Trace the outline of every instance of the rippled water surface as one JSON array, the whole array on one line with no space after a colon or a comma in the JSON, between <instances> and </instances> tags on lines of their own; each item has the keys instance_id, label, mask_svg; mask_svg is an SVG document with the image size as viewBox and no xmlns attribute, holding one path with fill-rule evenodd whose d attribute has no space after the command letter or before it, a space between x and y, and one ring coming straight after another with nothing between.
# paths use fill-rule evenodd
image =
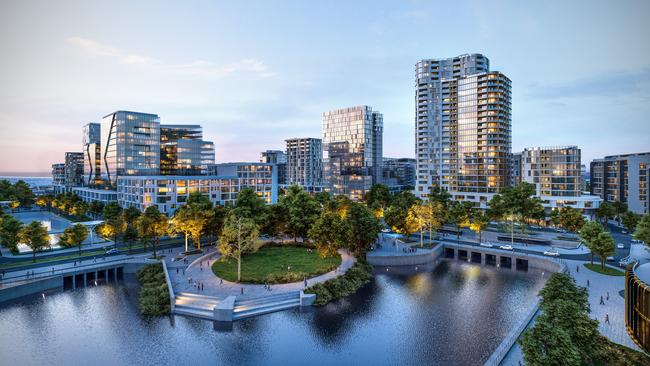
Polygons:
<instances>
[{"instance_id":1,"label":"rippled water surface","mask_svg":"<svg viewBox=\"0 0 650 366\"><path fill-rule=\"evenodd\" d=\"M442 261L435 266L414 268L377 268L375 280L354 296L318 309L301 311L297 309L263 316L234 323L231 329L218 328L211 322L180 317L143 319L137 313L137 286L132 278L120 283L51 294L44 299L39 297L0 307L0 352L3 365L243 365L354 365L473 365L482 364L501 341L510 328L526 314L535 295L543 285L545 274L538 271L524 273L450 261Z\"/></svg>"}]
</instances>

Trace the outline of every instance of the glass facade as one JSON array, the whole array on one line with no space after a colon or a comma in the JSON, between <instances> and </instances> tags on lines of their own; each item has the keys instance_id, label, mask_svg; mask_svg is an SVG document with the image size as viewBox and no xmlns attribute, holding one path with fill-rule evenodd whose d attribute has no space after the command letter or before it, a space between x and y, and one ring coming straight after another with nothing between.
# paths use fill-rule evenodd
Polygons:
<instances>
[{"instance_id":1,"label":"glass facade","mask_svg":"<svg viewBox=\"0 0 650 366\"><path fill-rule=\"evenodd\" d=\"M647 352L650 351L650 288L647 282L650 272L650 264L646 264L639 266L630 267L626 270L625 297L626 306L625 309L625 320L626 328L632 339L642 348Z\"/></svg>"},{"instance_id":2,"label":"glass facade","mask_svg":"<svg viewBox=\"0 0 650 366\"><path fill-rule=\"evenodd\" d=\"M369 106L359 106L325 112L323 118L324 170L325 187L334 195L340 194L345 195L354 200L360 200L373 184L381 183L383 143L383 117L381 113L374 111Z\"/></svg>"},{"instance_id":3,"label":"glass facade","mask_svg":"<svg viewBox=\"0 0 650 366\"><path fill-rule=\"evenodd\" d=\"M640 214L645 214L650 213L650 204L648 190L648 166L650 166L650 152L642 153L610 156L592 161L590 165L590 194L598 196L607 202L623 202L627 204L630 211Z\"/></svg>"},{"instance_id":4,"label":"glass facade","mask_svg":"<svg viewBox=\"0 0 650 366\"><path fill-rule=\"evenodd\" d=\"M96 185L101 183L101 124L97 123L89 123L83 127L83 142L82 140L84 159L84 184L89 185Z\"/></svg>"},{"instance_id":5,"label":"glass facade","mask_svg":"<svg viewBox=\"0 0 650 366\"><path fill-rule=\"evenodd\" d=\"M103 117L101 130L103 145L102 161L103 165L102 178L114 186L119 176L132 175L158 175L160 170L160 120L158 115L126 111L118 111Z\"/></svg>"},{"instance_id":6,"label":"glass facade","mask_svg":"<svg viewBox=\"0 0 650 366\"><path fill-rule=\"evenodd\" d=\"M286 149L287 169L286 167L287 180L286 184L290 185L297 184L307 191L318 191L322 190L323 184L323 161L322 140L315 138L294 138L285 140L286 145Z\"/></svg>"},{"instance_id":7,"label":"glass facade","mask_svg":"<svg viewBox=\"0 0 650 366\"><path fill-rule=\"evenodd\" d=\"M581 196L581 150L576 146L568 146L566 147L545 147L529 149L524 149L522 156L522 169L523 175L522 180L535 185L537 192L537 196L576 197Z\"/></svg>"},{"instance_id":8,"label":"glass facade","mask_svg":"<svg viewBox=\"0 0 650 366\"><path fill-rule=\"evenodd\" d=\"M207 166L214 163L215 158L214 143L202 140L202 128L198 125L161 125L160 130L160 174L165 175L198 175L207 173Z\"/></svg>"}]
</instances>

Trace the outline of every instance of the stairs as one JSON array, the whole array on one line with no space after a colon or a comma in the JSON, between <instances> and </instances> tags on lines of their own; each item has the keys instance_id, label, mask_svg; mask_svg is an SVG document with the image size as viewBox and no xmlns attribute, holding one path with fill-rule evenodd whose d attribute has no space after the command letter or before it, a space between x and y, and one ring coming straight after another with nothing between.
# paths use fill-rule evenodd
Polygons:
<instances>
[{"instance_id":1,"label":"stairs","mask_svg":"<svg viewBox=\"0 0 650 366\"><path fill-rule=\"evenodd\" d=\"M201 318L210 320L214 320L214 308L219 302L218 298L190 293L180 292L175 294L175 306L174 313L178 315L182 315Z\"/></svg>"},{"instance_id":2,"label":"stairs","mask_svg":"<svg viewBox=\"0 0 650 366\"><path fill-rule=\"evenodd\" d=\"M258 298L241 300L236 300L234 305L233 316L233 320L238 320L264 314L288 309L300 306L300 294L299 290L294 292L283 293L275 295L271 295Z\"/></svg>"}]
</instances>

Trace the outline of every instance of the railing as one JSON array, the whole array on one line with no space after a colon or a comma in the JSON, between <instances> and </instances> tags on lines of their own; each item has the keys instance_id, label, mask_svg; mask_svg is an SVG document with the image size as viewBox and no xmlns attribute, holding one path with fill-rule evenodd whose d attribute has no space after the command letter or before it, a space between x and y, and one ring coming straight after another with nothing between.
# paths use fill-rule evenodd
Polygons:
<instances>
[{"instance_id":1,"label":"railing","mask_svg":"<svg viewBox=\"0 0 650 366\"><path fill-rule=\"evenodd\" d=\"M4 276L0 282L0 289L3 285L50 277L56 275L64 275L68 273L74 273L82 270L96 267L100 268L108 265L112 265L117 263L121 264L125 264L135 259L139 261L146 262L146 259L142 258L136 258L130 255L130 257L108 260L102 259L92 263L79 265L60 269L46 270L38 273L36 269L27 273L34 273L33 275L29 274L12 276L10 277Z\"/></svg>"},{"instance_id":2,"label":"railing","mask_svg":"<svg viewBox=\"0 0 650 366\"><path fill-rule=\"evenodd\" d=\"M539 299L537 299L533 307L523 320L505 336L506 337L492 354L489 359L485 362L484 366L496 366L500 364L517 340L521 334L528 326L539 310Z\"/></svg>"},{"instance_id":3,"label":"railing","mask_svg":"<svg viewBox=\"0 0 650 366\"><path fill-rule=\"evenodd\" d=\"M168 271L166 264L166 262L163 258L162 263L162 265L168 289L168 293L170 301L170 313L172 314L174 313L175 303L175 294L173 290L172 285Z\"/></svg>"}]
</instances>

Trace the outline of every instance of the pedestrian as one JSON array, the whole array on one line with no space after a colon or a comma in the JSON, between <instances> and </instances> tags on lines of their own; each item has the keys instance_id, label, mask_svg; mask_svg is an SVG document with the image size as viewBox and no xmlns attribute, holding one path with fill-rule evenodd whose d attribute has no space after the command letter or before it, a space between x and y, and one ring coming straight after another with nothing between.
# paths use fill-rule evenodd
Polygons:
<instances>
[{"instance_id":1,"label":"pedestrian","mask_svg":"<svg viewBox=\"0 0 650 366\"><path fill-rule=\"evenodd\" d=\"M223 284L223 279L220 279L220 285Z\"/></svg>"},{"instance_id":2,"label":"pedestrian","mask_svg":"<svg viewBox=\"0 0 650 366\"><path fill-rule=\"evenodd\" d=\"M179 273L179 269L177 266L176 271L177 275Z\"/></svg>"},{"instance_id":3,"label":"pedestrian","mask_svg":"<svg viewBox=\"0 0 650 366\"><path fill-rule=\"evenodd\" d=\"M203 292L204 288L204 283L202 283L201 285L201 289Z\"/></svg>"},{"instance_id":4,"label":"pedestrian","mask_svg":"<svg viewBox=\"0 0 650 366\"><path fill-rule=\"evenodd\" d=\"M308 283L306 277L304 280L304 287L306 288Z\"/></svg>"},{"instance_id":5,"label":"pedestrian","mask_svg":"<svg viewBox=\"0 0 650 366\"><path fill-rule=\"evenodd\" d=\"M587 280L587 287L590 287L590 282L591 281Z\"/></svg>"},{"instance_id":6,"label":"pedestrian","mask_svg":"<svg viewBox=\"0 0 650 366\"><path fill-rule=\"evenodd\" d=\"M605 305L604 300L602 295L601 294L600 301L600 305Z\"/></svg>"},{"instance_id":7,"label":"pedestrian","mask_svg":"<svg viewBox=\"0 0 650 366\"><path fill-rule=\"evenodd\" d=\"M606 297L607 301L609 301L609 296L610 298L609 293L610 292L607 292Z\"/></svg>"},{"instance_id":8,"label":"pedestrian","mask_svg":"<svg viewBox=\"0 0 650 366\"><path fill-rule=\"evenodd\" d=\"M576 265L576 272L579 272L579 265Z\"/></svg>"},{"instance_id":9,"label":"pedestrian","mask_svg":"<svg viewBox=\"0 0 650 366\"><path fill-rule=\"evenodd\" d=\"M244 293L244 289L242 286L241 289L240 288L241 291L242 296Z\"/></svg>"},{"instance_id":10,"label":"pedestrian","mask_svg":"<svg viewBox=\"0 0 650 366\"><path fill-rule=\"evenodd\" d=\"M605 314L605 322L606 324L610 324L609 318L608 314Z\"/></svg>"},{"instance_id":11,"label":"pedestrian","mask_svg":"<svg viewBox=\"0 0 650 366\"><path fill-rule=\"evenodd\" d=\"M200 267L200 271L203 271L203 267Z\"/></svg>"},{"instance_id":12,"label":"pedestrian","mask_svg":"<svg viewBox=\"0 0 650 366\"><path fill-rule=\"evenodd\" d=\"M185 275L185 269L183 269L183 275Z\"/></svg>"}]
</instances>

